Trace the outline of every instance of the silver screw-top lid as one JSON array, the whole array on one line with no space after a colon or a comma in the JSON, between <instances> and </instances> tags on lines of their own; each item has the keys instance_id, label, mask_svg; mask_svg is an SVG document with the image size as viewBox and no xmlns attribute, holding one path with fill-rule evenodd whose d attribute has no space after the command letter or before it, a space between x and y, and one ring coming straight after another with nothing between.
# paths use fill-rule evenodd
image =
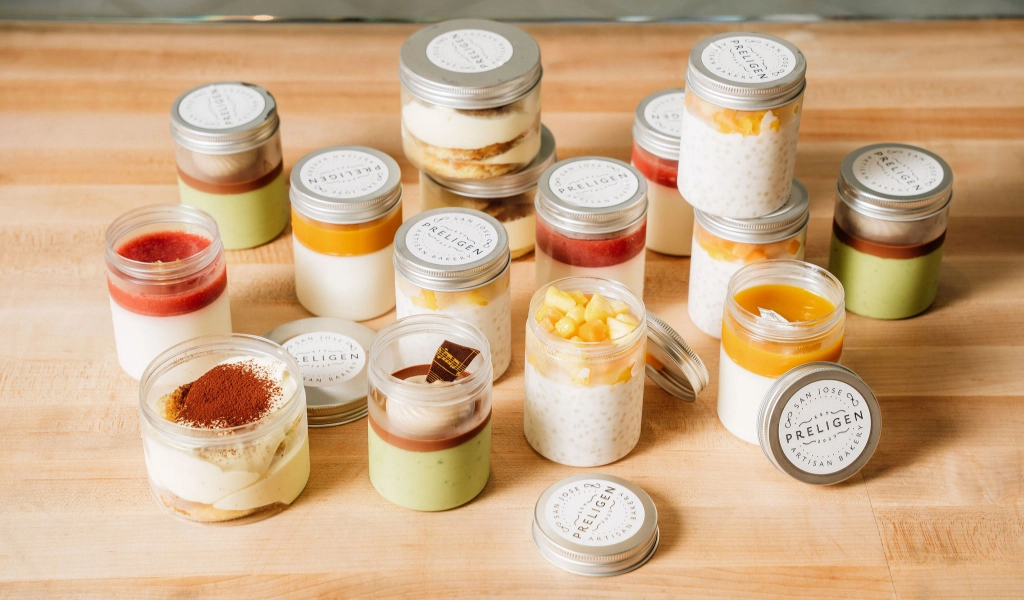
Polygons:
<instances>
[{"instance_id":1,"label":"silver screw-top lid","mask_svg":"<svg viewBox=\"0 0 1024 600\"><path fill-rule=\"evenodd\" d=\"M406 221L398 230L395 237L394 265L397 273L408 281L422 288L437 291L461 291L477 288L492 281L510 267L511 259L507 232L500 222L483 212L470 209L452 207L436 209L424 212Z\"/></svg>"},{"instance_id":2,"label":"silver screw-top lid","mask_svg":"<svg viewBox=\"0 0 1024 600\"><path fill-rule=\"evenodd\" d=\"M538 154L529 164L520 171L488 179L478 180L456 180L423 173L439 185L460 195L476 198L504 198L527 192L537 186L538 181L545 169L557 160L555 139L549 129L541 125L541 146Z\"/></svg>"},{"instance_id":3,"label":"silver screw-top lid","mask_svg":"<svg viewBox=\"0 0 1024 600\"><path fill-rule=\"evenodd\" d=\"M549 223L564 230L580 233L609 233L627 228L645 216L647 211L647 183L642 174L629 164L612 158L585 156L560 161L547 168L541 176L535 201L536 211Z\"/></svg>"},{"instance_id":4,"label":"silver screw-top lid","mask_svg":"<svg viewBox=\"0 0 1024 600\"><path fill-rule=\"evenodd\" d=\"M716 216L698 209L694 210L695 217L702 227L715 235L734 242L764 244L784 240L794 235L806 226L809 220L809 195L805 186L798 179L793 179L790 195L785 204L775 212L763 217L748 219L739 219Z\"/></svg>"},{"instance_id":5,"label":"silver screw-top lid","mask_svg":"<svg viewBox=\"0 0 1024 600\"><path fill-rule=\"evenodd\" d=\"M840 198L854 210L879 219L895 221L912 221L930 216L942 209L951 201L953 176L951 168L941 157L927 150L910 145L894 143L882 143L862 147L847 155L842 163L837 188Z\"/></svg>"},{"instance_id":6,"label":"silver screw-top lid","mask_svg":"<svg viewBox=\"0 0 1024 600\"><path fill-rule=\"evenodd\" d=\"M610 576L629 572L643 565L655 554L660 538L657 510L651 497L635 484L614 476L601 474L585 474L568 477L547 488L537 501L533 526L533 540L544 558L561 568L580 575L593 576Z\"/></svg>"},{"instance_id":7,"label":"silver screw-top lid","mask_svg":"<svg viewBox=\"0 0 1024 600\"><path fill-rule=\"evenodd\" d=\"M781 106L799 96L805 88L806 61L800 50L788 41L767 34L752 32L730 32L707 37L691 49L685 83L689 91L718 106L740 110L762 110Z\"/></svg>"},{"instance_id":8,"label":"silver screw-top lid","mask_svg":"<svg viewBox=\"0 0 1024 600\"><path fill-rule=\"evenodd\" d=\"M877 399L867 384L851 370L836 363L812 362L794 368L782 375L773 385L765 396L757 416L759 442L766 456L781 471L802 482L821 485L843 481L859 471L870 459L878 443L881 431L881 414Z\"/></svg>"},{"instance_id":9,"label":"silver screw-top lid","mask_svg":"<svg viewBox=\"0 0 1024 600\"><path fill-rule=\"evenodd\" d=\"M679 157L682 116L685 94L685 88L674 88L656 92L644 98L637 107L633 129L633 139L643 149L661 158L677 161Z\"/></svg>"},{"instance_id":10,"label":"silver screw-top lid","mask_svg":"<svg viewBox=\"0 0 1024 600\"><path fill-rule=\"evenodd\" d=\"M238 153L258 147L271 138L279 129L279 120L274 97L265 89L257 85L241 82L228 81L211 83L191 89L178 97L171 107L171 134L173 139L184 148L198 153L220 155Z\"/></svg>"},{"instance_id":11,"label":"silver screw-top lid","mask_svg":"<svg viewBox=\"0 0 1024 600\"><path fill-rule=\"evenodd\" d=\"M539 46L530 35L511 25L483 19L459 19L447 21L426 27L412 34L404 43L400 52L399 80L406 90L423 101L454 109L483 109L499 107L512 103L528 94L540 81L542 74Z\"/></svg>"},{"instance_id":12,"label":"silver screw-top lid","mask_svg":"<svg viewBox=\"0 0 1024 600\"><path fill-rule=\"evenodd\" d=\"M709 372L701 359L689 346L679 333L658 316L646 310L648 333L647 360L645 369L647 375L661 388L676 398L686 401L693 402L697 396L709 383ZM657 364L652 364L652 357Z\"/></svg>"},{"instance_id":13,"label":"silver screw-top lid","mask_svg":"<svg viewBox=\"0 0 1024 600\"><path fill-rule=\"evenodd\" d=\"M292 169L290 196L294 208L302 214L318 221L336 224L356 224L376 219L392 210L402 198L401 172L397 162L386 154L375 149L358 146L335 146L315 151L302 157Z\"/></svg>"}]
</instances>

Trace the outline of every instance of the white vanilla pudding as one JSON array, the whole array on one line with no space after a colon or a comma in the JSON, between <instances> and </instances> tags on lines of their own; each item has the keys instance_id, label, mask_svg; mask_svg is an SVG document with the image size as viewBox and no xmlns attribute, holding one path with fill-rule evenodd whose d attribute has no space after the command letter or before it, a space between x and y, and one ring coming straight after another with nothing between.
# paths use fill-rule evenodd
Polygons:
<instances>
[{"instance_id":1,"label":"white vanilla pudding","mask_svg":"<svg viewBox=\"0 0 1024 600\"><path fill-rule=\"evenodd\" d=\"M531 96L529 102L520 102L505 108L479 111L471 110L462 110L427 104L414 99L402 106L402 121L409 134L426 144L442 148L473 150L510 142L522 136L536 126L540 115L539 99ZM520 157L531 161L539 147L540 139L536 137L532 155Z\"/></svg>"},{"instance_id":2,"label":"white vanilla pudding","mask_svg":"<svg viewBox=\"0 0 1024 600\"><path fill-rule=\"evenodd\" d=\"M777 378L763 376L744 369L729 357L723 348L720 352L719 383L717 410L720 421L733 435L751 444L758 444L758 426L757 417L760 406L765 396Z\"/></svg>"},{"instance_id":3,"label":"white vanilla pudding","mask_svg":"<svg viewBox=\"0 0 1024 600\"><path fill-rule=\"evenodd\" d=\"M395 305L394 286L390 276L393 271L393 243L375 252L358 256L335 256L318 253L304 246L297 238L293 238L294 265L298 300L307 310L319 316L338 317L358 321L370 319L380 315L382 307L387 307L385 312Z\"/></svg>"}]
</instances>

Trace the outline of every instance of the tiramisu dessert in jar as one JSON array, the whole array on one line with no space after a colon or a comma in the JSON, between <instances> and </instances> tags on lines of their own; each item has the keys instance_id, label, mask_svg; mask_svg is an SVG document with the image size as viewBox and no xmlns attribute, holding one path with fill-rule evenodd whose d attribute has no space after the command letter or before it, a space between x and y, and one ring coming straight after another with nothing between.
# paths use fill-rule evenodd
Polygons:
<instances>
[{"instance_id":1,"label":"tiramisu dessert in jar","mask_svg":"<svg viewBox=\"0 0 1024 600\"><path fill-rule=\"evenodd\" d=\"M255 247L271 241L285 229L289 216L287 186L284 174L278 115L275 100L271 94L259 86L240 82L216 82L192 89L176 98L171 110L171 135L177 144L176 155L181 203L202 209L213 215L219 225L225 249L231 250Z\"/></svg>"},{"instance_id":2,"label":"tiramisu dessert in jar","mask_svg":"<svg viewBox=\"0 0 1024 600\"><path fill-rule=\"evenodd\" d=\"M521 170L531 162L540 150L540 82L542 73L539 47L532 37L512 25L479 19L459 19L432 25L418 31L408 38L401 48L399 77L402 87L402 136L405 155L416 167L432 176L460 180L488 179Z\"/></svg>"},{"instance_id":3,"label":"tiramisu dessert in jar","mask_svg":"<svg viewBox=\"0 0 1024 600\"><path fill-rule=\"evenodd\" d=\"M845 325L845 312L842 286L836 278L822 268L805 262L789 260L767 260L744 266L732 278L729 285L722 328L717 410L720 421L732 434L749 443L758 444L758 413L766 394L778 378L794 367L815 361L838 362L842 353Z\"/></svg>"},{"instance_id":4,"label":"tiramisu dessert in jar","mask_svg":"<svg viewBox=\"0 0 1024 600\"><path fill-rule=\"evenodd\" d=\"M396 233L394 261L397 318L415 315L447 315L464 320L479 328L488 339L494 378L499 378L511 362L511 327L510 256L507 233L498 221L483 212L460 208L429 210L406 221Z\"/></svg>"},{"instance_id":5,"label":"tiramisu dessert in jar","mask_svg":"<svg viewBox=\"0 0 1024 600\"><path fill-rule=\"evenodd\" d=\"M212 217L199 209L183 205L159 205L139 208L122 215L111 224L105 235L105 260L116 351L122 370L138 380L151 360L172 346L198 336L231 333L232 327L224 252L217 225Z\"/></svg>"},{"instance_id":6,"label":"tiramisu dessert in jar","mask_svg":"<svg viewBox=\"0 0 1024 600\"><path fill-rule=\"evenodd\" d=\"M631 164L641 172L647 181L648 191L648 220L646 248L666 255L679 256L690 256L691 237L679 234L690 230L694 219L692 206L681 197L677 183L680 132L684 97L684 88L657 91L643 99L637 108L633 129L633 142Z\"/></svg>"},{"instance_id":7,"label":"tiramisu dessert in jar","mask_svg":"<svg viewBox=\"0 0 1024 600\"><path fill-rule=\"evenodd\" d=\"M752 32L731 32L705 38L691 50L686 78L686 95L683 113L679 161L679 189L685 199L695 208L713 215L742 219L761 217L776 211L786 202L793 177L805 82L806 62L801 52L791 43L770 35Z\"/></svg>"},{"instance_id":8,"label":"tiramisu dessert in jar","mask_svg":"<svg viewBox=\"0 0 1024 600\"><path fill-rule=\"evenodd\" d=\"M560 464L583 467L605 465L628 455L640 438L645 372L668 393L683 400L693 400L708 382L708 369L673 328L646 310L642 301L623 284L605 279L572 277L541 287L533 297L527 322L524 411L524 431L527 441L541 455Z\"/></svg>"},{"instance_id":9,"label":"tiramisu dessert in jar","mask_svg":"<svg viewBox=\"0 0 1024 600\"><path fill-rule=\"evenodd\" d=\"M538 289L557 279L572 276L605 278L621 282L639 297L643 298L647 225L647 185L643 176L633 167L615 159L599 157L580 157L557 162L542 173L535 202L537 215L535 268Z\"/></svg>"},{"instance_id":10,"label":"tiramisu dessert in jar","mask_svg":"<svg viewBox=\"0 0 1024 600\"><path fill-rule=\"evenodd\" d=\"M729 283L733 274L745 265L762 260L775 259L803 260L809 219L809 197L806 188L794 178L790 198L784 206L772 214L757 219L734 219L707 214L697 210L693 234L693 244L691 256L688 301L688 312L692 322L704 332L716 338L721 338L723 311Z\"/></svg>"},{"instance_id":11,"label":"tiramisu dessert in jar","mask_svg":"<svg viewBox=\"0 0 1024 600\"><path fill-rule=\"evenodd\" d=\"M423 511L442 511L465 504L477 496L488 482L490 468L492 377L488 340L479 329L464 321L444 315L415 315L400 319L381 330L370 352L369 383L369 476L374 487L386 499L402 507Z\"/></svg>"},{"instance_id":12,"label":"tiramisu dessert in jar","mask_svg":"<svg viewBox=\"0 0 1024 600\"><path fill-rule=\"evenodd\" d=\"M269 516L291 504L305 488L310 470L305 397L298 366L287 350L265 338L236 334L199 337L174 347L157 357L145 372L140 383L140 424L149 480L154 495L169 513L189 520L208 523L249 521Z\"/></svg>"},{"instance_id":13,"label":"tiramisu dessert in jar","mask_svg":"<svg viewBox=\"0 0 1024 600\"><path fill-rule=\"evenodd\" d=\"M842 164L838 183L828 269L844 284L847 309L857 314L876 319L900 319L914 316L926 310L936 298L952 192L952 170L942 158L924 149L902 144L886 143L860 148L847 156Z\"/></svg>"},{"instance_id":14,"label":"tiramisu dessert in jar","mask_svg":"<svg viewBox=\"0 0 1024 600\"><path fill-rule=\"evenodd\" d=\"M402 221L402 189L400 168L391 157L375 149L353 146L337 146L316 151L303 157L291 170L292 224L296 291L299 302L313 314L360 321L376 317L391 310L395 304L392 266L394 237Z\"/></svg>"},{"instance_id":15,"label":"tiramisu dessert in jar","mask_svg":"<svg viewBox=\"0 0 1024 600\"><path fill-rule=\"evenodd\" d=\"M550 131L542 125L541 150L532 162L521 171L485 180L463 180L442 178L420 171L421 206L423 210L451 207L462 207L482 211L497 219L505 228L509 238L509 244L513 260L533 252L535 241L535 222L534 199L538 181L544 170L556 160L555 141Z\"/></svg>"}]
</instances>

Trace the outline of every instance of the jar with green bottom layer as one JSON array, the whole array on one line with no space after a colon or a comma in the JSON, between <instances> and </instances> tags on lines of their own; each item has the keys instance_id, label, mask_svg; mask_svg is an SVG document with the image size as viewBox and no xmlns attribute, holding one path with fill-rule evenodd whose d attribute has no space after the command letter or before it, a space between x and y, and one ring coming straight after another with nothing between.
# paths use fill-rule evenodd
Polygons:
<instances>
[{"instance_id":1,"label":"jar with green bottom layer","mask_svg":"<svg viewBox=\"0 0 1024 600\"><path fill-rule=\"evenodd\" d=\"M198 87L184 93L174 102L171 112L171 134L177 144L176 154L180 199L183 204L194 206L211 214L217 222L226 249L241 249L255 247L271 241L285 229L289 216L288 190L284 174L278 116L274 97L262 87L240 82L217 82Z\"/></svg>"}]
</instances>

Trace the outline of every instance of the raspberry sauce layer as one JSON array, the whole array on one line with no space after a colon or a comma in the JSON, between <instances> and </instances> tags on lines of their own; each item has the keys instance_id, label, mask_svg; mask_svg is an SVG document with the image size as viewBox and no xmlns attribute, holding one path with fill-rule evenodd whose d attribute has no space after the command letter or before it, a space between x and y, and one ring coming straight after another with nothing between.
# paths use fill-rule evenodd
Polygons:
<instances>
[{"instance_id":1,"label":"raspberry sauce layer","mask_svg":"<svg viewBox=\"0 0 1024 600\"><path fill-rule=\"evenodd\" d=\"M645 178L655 183L672 188L677 188L678 161L661 158L649 152L634 141L631 160L632 164L643 174Z\"/></svg>"},{"instance_id":2,"label":"raspberry sauce layer","mask_svg":"<svg viewBox=\"0 0 1024 600\"><path fill-rule=\"evenodd\" d=\"M569 265L589 268L614 266L622 263L644 251L646 239L646 221L630 233L624 236L593 240L569 238L550 228L539 218L536 229L536 247L557 261Z\"/></svg>"}]
</instances>

